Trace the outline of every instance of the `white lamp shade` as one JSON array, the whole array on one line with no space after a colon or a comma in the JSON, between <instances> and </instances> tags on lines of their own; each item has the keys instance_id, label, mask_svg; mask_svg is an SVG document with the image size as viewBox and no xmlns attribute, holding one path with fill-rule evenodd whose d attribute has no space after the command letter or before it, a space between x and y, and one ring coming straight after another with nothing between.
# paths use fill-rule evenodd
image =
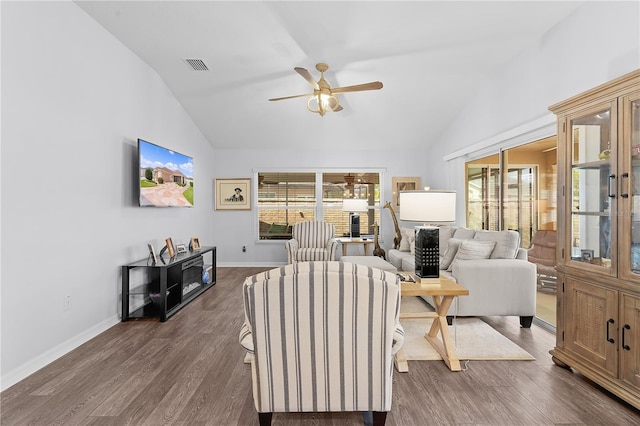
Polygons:
<instances>
[{"instance_id":1,"label":"white lamp shade","mask_svg":"<svg viewBox=\"0 0 640 426\"><path fill-rule=\"evenodd\" d=\"M400 215L400 220L428 223L438 223L455 222L456 218L455 212L456 208L456 193L453 191L403 191L399 193Z\"/></svg>"},{"instance_id":2,"label":"white lamp shade","mask_svg":"<svg viewBox=\"0 0 640 426\"><path fill-rule=\"evenodd\" d=\"M342 210L346 212L366 212L368 208L368 203L366 199L360 199L351 198L347 199L343 199L343 206Z\"/></svg>"}]
</instances>

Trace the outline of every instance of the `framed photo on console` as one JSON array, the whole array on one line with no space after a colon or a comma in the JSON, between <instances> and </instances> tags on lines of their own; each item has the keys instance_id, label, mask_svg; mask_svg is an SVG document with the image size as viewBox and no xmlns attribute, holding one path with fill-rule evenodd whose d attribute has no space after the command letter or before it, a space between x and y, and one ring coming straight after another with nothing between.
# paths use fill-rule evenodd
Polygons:
<instances>
[{"instance_id":1,"label":"framed photo on console","mask_svg":"<svg viewBox=\"0 0 640 426\"><path fill-rule=\"evenodd\" d=\"M200 250L201 248L199 237L192 237L191 240L190 245L190 249L194 251Z\"/></svg>"},{"instance_id":2,"label":"framed photo on console","mask_svg":"<svg viewBox=\"0 0 640 426\"><path fill-rule=\"evenodd\" d=\"M215 188L215 210L251 210L251 178L238 178L236 179L216 179Z\"/></svg>"},{"instance_id":3,"label":"framed photo on console","mask_svg":"<svg viewBox=\"0 0 640 426\"><path fill-rule=\"evenodd\" d=\"M165 240L165 243L166 247L170 258L173 258L175 256L176 252L176 250L171 237L170 237Z\"/></svg>"},{"instance_id":4,"label":"framed photo on console","mask_svg":"<svg viewBox=\"0 0 640 426\"><path fill-rule=\"evenodd\" d=\"M149 255L154 264L157 263L157 256L154 248L152 244L147 244L148 246L149 251Z\"/></svg>"},{"instance_id":5,"label":"framed photo on console","mask_svg":"<svg viewBox=\"0 0 640 426\"><path fill-rule=\"evenodd\" d=\"M399 193L402 191L417 190L421 190L421 181L420 177L392 177L392 206L395 211L399 211L400 206L399 201Z\"/></svg>"}]
</instances>

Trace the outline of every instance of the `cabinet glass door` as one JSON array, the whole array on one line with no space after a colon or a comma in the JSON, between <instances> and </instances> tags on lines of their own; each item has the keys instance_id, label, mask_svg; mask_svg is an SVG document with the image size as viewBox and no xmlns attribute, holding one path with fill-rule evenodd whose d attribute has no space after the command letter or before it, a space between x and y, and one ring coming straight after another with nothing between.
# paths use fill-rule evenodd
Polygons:
<instances>
[{"instance_id":1,"label":"cabinet glass door","mask_svg":"<svg viewBox=\"0 0 640 426\"><path fill-rule=\"evenodd\" d=\"M612 105L608 104L606 106L592 110L588 113L570 117L570 153L571 169L570 208L571 214L568 229L571 229L569 246L571 251L571 260L582 267L600 270L605 267L611 273L613 252L611 229L615 229L615 216L611 214L615 207L615 174L616 143L611 125L612 119Z\"/></svg>"},{"instance_id":2,"label":"cabinet glass door","mask_svg":"<svg viewBox=\"0 0 640 426\"><path fill-rule=\"evenodd\" d=\"M620 237L621 254L620 265L620 277L640 281L640 93L636 93L622 98L621 103L621 109L623 117L621 130L622 140L622 160L619 190L620 191L621 217L623 224Z\"/></svg>"}]
</instances>

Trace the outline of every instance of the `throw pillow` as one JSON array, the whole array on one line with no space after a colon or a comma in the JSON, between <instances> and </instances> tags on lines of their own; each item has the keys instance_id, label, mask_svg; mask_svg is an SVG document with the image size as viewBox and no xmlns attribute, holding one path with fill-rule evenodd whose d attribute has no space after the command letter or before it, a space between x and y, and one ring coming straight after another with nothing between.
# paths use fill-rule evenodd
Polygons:
<instances>
[{"instance_id":1,"label":"throw pillow","mask_svg":"<svg viewBox=\"0 0 640 426\"><path fill-rule=\"evenodd\" d=\"M487 241L495 241L496 245L491 254L491 259L515 259L520 243L520 236L518 232L512 230L496 231L479 230L475 233L474 240Z\"/></svg>"},{"instance_id":2,"label":"throw pillow","mask_svg":"<svg viewBox=\"0 0 640 426\"><path fill-rule=\"evenodd\" d=\"M459 239L449 238L446 249L444 254L440 260L440 270L447 270L456 255L461 242L464 241Z\"/></svg>"},{"instance_id":3,"label":"throw pillow","mask_svg":"<svg viewBox=\"0 0 640 426\"><path fill-rule=\"evenodd\" d=\"M401 227L400 230L401 236L401 240L399 248L399 251L404 252L410 252L410 243L415 241L415 236L414 229L412 228Z\"/></svg>"},{"instance_id":4,"label":"throw pillow","mask_svg":"<svg viewBox=\"0 0 640 426\"><path fill-rule=\"evenodd\" d=\"M460 227L456 229L453 235L453 238L465 240L469 239L473 239L476 232L475 230Z\"/></svg>"},{"instance_id":5,"label":"throw pillow","mask_svg":"<svg viewBox=\"0 0 640 426\"><path fill-rule=\"evenodd\" d=\"M462 240L457 252L453 260L449 266L448 271L452 271L454 264L459 261L468 260L489 259L496 244L497 243L493 241Z\"/></svg>"}]
</instances>

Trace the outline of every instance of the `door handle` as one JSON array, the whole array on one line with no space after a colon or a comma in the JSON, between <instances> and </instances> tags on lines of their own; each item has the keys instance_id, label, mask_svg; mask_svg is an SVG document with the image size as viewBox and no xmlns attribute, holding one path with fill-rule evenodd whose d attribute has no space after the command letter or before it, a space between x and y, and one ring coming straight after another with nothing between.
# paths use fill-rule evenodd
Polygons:
<instances>
[{"instance_id":1,"label":"door handle","mask_svg":"<svg viewBox=\"0 0 640 426\"><path fill-rule=\"evenodd\" d=\"M624 180L629 178L629 173L622 173L620 177L620 196L623 198L628 198L629 196L628 190L627 192L623 192L623 186L624 188L623 182L626 181Z\"/></svg>"},{"instance_id":2,"label":"door handle","mask_svg":"<svg viewBox=\"0 0 640 426\"><path fill-rule=\"evenodd\" d=\"M631 349L629 345L625 344L625 332L626 330L630 330L630 326L629 324L625 324L623 327L622 334L622 348L627 351L630 351Z\"/></svg>"},{"instance_id":3,"label":"door handle","mask_svg":"<svg viewBox=\"0 0 640 426\"><path fill-rule=\"evenodd\" d=\"M608 195L609 198L615 198L616 194L615 196L615 174L610 174L609 176Z\"/></svg>"},{"instance_id":4,"label":"door handle","mask_svg":"<svg viewBox=\"0 0 640 426\"><path fill-rule=\"evenodd\" d=\"M615 323L614 319L610 318L607 322L606 329L606 338L609 343L615 343L615 341L614 339L610 337L610 332L609 327L611 324L615 324Z\"/></svg>"}]
</instances>

